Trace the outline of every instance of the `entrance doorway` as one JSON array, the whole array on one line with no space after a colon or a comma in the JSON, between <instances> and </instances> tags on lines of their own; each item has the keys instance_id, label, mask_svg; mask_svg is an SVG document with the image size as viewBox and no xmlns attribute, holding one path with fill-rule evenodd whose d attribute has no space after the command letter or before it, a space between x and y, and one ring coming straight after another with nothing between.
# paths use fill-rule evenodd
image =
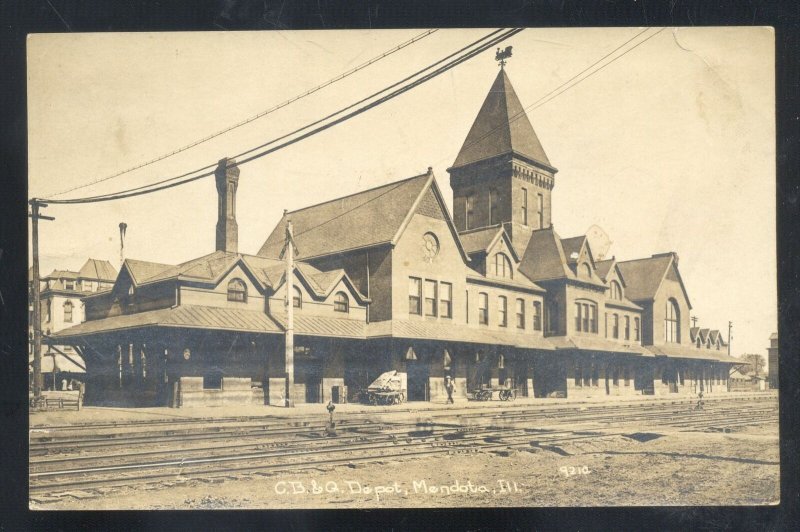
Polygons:
<instances>
[{"instance_id":1,"label":"entrance doorway","mask_svg":"<svg viewBox=\"0 0 800 532\"><path fill-rule=\"evenodd\" d=\"M407 371L408 401L429 401L429 383L430 371L429 364L423 360L412 360L407 362L406 367Z\"/></svg>"}]
</instances>

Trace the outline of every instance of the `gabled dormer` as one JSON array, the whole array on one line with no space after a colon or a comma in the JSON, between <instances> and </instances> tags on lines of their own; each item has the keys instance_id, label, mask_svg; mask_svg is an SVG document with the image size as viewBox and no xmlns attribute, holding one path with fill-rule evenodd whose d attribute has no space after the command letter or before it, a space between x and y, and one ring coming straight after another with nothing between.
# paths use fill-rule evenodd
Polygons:
<instances>
[{"instance_id":1,"label":"gabled dormer","mask_svg":"<svg viewBox=\"0 0 800 532\"><path fill-rule=\"evenodd\" d=\"M293 271L293 276L291 300L295 318L301 320L305 317L316 317L345 319L366 320L366 308L370 300L358 290L352 281L342 269L325 272L318 270L309 264L298 262ZM285 268L279 278L273 273L274 283L268 289L267 311L280 325L285 326L286 318L286 273Z\"/></svg>"},{"instance_id":2,"label":"gabled dormer","mask_svg":"<svg viewBox=\"0 0 800 532\"><path fill-rule=\"evenodd\" d=\"M470 259L469 267L484 276L499 279L514 279L518 277L517 270L519 262L519 257L512 245L509 237L501 224L459 233L462 244Z\"/></svg>"}]
</instances>

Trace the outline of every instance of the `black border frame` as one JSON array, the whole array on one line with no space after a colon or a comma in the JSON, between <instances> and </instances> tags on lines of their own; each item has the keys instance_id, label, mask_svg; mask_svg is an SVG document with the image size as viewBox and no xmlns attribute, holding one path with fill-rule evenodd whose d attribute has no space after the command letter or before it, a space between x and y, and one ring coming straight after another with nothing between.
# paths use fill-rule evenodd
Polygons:
<instances>
[{"instance_id":1,"label":"black border frame","mask_svg":"<svg viewBox=\"0 0 800 532\"><path fill-rule=\"evenodd\" d=\"M793 354L800 343L800 333L793 325L800 323L800 265L797 260L800 223L798 160L800 153L800 75L797 58L800 53L800 9L792 2L745 0L725 2L634 0L475 0L465 1L385 0L198 0L191 2L160 0L0 0L0 106L4 120L0 129L0 199L2 218L0 225L0 292L4 299L0 309L0 355L6 363L0 375L4 437L1 471L3 509L0 513L0 529L18 530L41 529L195 529L238 530L255 528L304 530L381 529L557 530L594 529L693 529L792 530L798 519L798 409L795 404L799 359ZM763 25L774 27L776 49L778 284L781 390L781 504L776 507L671 507L563 508L274 511L28 512L27 473L27 361L18 354L27 352L27 227L24 223L27 207L26 58L25 43L27 33L62 32L317 29L528 26L534 27Z\"/></svg>"}]
</instances>

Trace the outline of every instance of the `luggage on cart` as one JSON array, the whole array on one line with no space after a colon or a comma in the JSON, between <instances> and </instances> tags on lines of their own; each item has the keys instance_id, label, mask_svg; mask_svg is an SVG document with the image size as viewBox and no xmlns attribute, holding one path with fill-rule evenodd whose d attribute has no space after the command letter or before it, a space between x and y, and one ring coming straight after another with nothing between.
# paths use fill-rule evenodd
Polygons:
<instances>
[{"instance_id":1,"label":"luggage on cart","mask_svg":"<svg viewBox=\"0 0 800 532\"><path fill-rule=\"evenodd\" d=\"M391 405L403 403L406 399L407 385L407 374L393 370L383 373L369 385L365 394L362 394L362 400L374 405Z\"/></svg>"}]
</instances>

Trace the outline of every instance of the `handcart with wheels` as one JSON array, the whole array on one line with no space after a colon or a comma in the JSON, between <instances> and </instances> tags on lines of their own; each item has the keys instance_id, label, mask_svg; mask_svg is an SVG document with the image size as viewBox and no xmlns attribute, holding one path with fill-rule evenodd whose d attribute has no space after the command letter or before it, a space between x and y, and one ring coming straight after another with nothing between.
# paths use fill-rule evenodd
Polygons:
<instances>
[{"instance_id":1,"label":"handcart with wheels","mask_svg":"<svg viewBox=\"0 0 800 532\"><path fill-rule=\"evenodd\" d=\"M495 396L502 401L508 401L516 399L516 389L511 387L499 386L492 387L490 386L485 386L471 391L471 399L479 401L487 401L492 400Z\"/></svg>"}]
</instances>

